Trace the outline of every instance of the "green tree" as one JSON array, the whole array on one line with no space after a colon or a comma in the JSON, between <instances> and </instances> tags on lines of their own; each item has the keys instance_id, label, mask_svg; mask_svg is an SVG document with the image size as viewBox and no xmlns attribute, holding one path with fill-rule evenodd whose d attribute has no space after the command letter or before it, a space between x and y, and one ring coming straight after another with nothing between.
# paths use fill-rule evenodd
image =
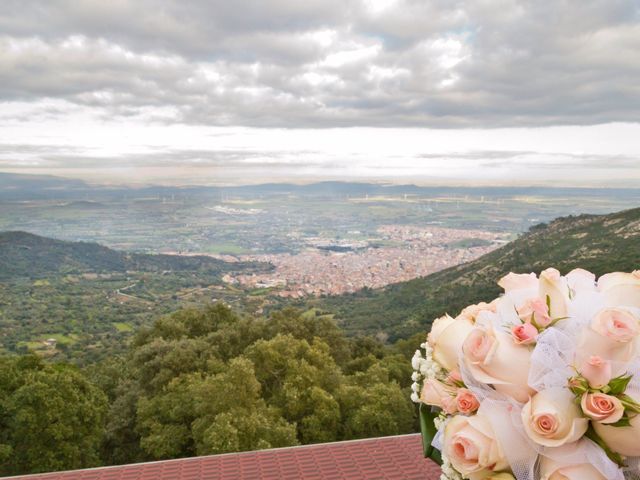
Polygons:
<instances>
[{"instance_id":1,"label":"green tree","mask_svg":"<svg viewBox=\"0 0 640 480\"><path fill-rule=\"evenodd\" d=\"M106 407L106 397L99 389L90 383L80 371L67 365L44 366L32 357L15 360L3 360L0 364L4 394L2 403L3 431L2 450L5 456L10 452L10 457L0 467L0 472L11 474L80 468L99 464L99 448Z\"/></svg>"}]
</instances>

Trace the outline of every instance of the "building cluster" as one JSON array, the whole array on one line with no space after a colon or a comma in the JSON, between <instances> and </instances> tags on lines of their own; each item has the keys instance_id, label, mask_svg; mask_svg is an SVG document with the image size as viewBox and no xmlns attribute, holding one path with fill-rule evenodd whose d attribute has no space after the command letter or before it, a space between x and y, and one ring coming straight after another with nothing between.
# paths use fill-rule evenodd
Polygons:
<instances>
[{"instance_id":1,"label":"building cluster","mask_svg":"<svg viewBox=\"0 0 640 480\"><path fill-rule=\"evenodd\" d=\"M355 251L339 252L322 250L316 247L310 247L296 254L255 255L243 257L243 260L271 262L276 270L262 274L226 276L225 281L251 288L275 288L279 297L296 298L312 295L334 295L356 291L365 287L376 288L430 274L448 267L470 261L496 248L502 241L501 235L492 232L434 227L400 226L385 226L378 229L377 243L383 240L382 246L373 246ZM470 239L485 240L481 246L457 246L456 242Z\"/></svg>"}]
</instances>

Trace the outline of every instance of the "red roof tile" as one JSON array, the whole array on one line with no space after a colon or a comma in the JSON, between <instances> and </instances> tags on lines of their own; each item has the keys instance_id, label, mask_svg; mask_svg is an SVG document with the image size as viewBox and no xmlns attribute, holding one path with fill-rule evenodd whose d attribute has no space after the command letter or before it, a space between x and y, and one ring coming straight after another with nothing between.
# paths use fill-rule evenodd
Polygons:
<instances>
[{"instance_id":1,"label":"red roof tile","mask_svg":"<svg viewBox=\"0 0 640 480\"><path fill-rule=\"evenodd\" d=\"M406 479L439 480L440 469L434 462L423 458L420 434L407 435L294 447L208 456L72 471L12 477L12 479L47 480L233 480L241 479L262 480L299 479L311 480L344 479Z\"/></svg>"}]
</instances>

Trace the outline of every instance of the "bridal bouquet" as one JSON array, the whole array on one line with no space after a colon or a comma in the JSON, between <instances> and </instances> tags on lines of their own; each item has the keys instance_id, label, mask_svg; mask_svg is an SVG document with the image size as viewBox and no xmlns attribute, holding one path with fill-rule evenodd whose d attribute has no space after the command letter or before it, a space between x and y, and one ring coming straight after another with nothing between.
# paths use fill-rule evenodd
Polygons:
<instances>
[{"instance_id":1,"label":"bridal bouquet","mask_svg":"<svg viewBox=\"0 0 640 480\"><path fill-rule=\"evenodd\" d=\"M466 307L455 319L447 315L434 321L427 340L413 358L413 401L420 404L420 418L426 455L442 464L442 480L464 479L537 480L609 480L640 479L640 272L606 274L597 279L588 271L576 269L564 276L551 267L538 275L509 273L498 282L506 293L494 301Z\"/></svg>"}]
</instances>

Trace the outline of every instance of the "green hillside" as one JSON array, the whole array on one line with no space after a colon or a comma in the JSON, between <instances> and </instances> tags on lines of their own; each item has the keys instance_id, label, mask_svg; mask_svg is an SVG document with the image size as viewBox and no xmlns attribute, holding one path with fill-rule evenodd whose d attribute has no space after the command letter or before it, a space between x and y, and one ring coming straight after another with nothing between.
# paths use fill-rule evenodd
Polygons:
<instances>
[{"instance_id":1,"label":"green hillside","mask_svg":"<svg viewBox=\"0 0 640 480\"><path fill-rule=\"evenodd\" d=\"M0 281L19 277L40 278L56 275L94 273L123 273L128 271L147 272L180 271L195 271L212 275L217 275L233 269L241 269L253 265L238 263L233 265L214 258L203 256L151 255L117 251L95 243L62 241L19 231L0 232Z\"/></svg>"},{"instance_id":2,"label":"green hillside","mask_svg":"<svg viewBox=\"0 0 640 480\"><path fill-rule=\"evenodd\" d=\"M135 330L158 316L184 307L219 301L236 304L238 309L253 307L248 302L255 297L248 297L245 291L224 283L221 277L226 273L253 273L272 267L268 264L240 262L230 263L204 256L149 255L117 251L94 243L60 241L23 232L2 232L0 236L0 353L36 351L41 356L59 360L72 360L78 363L86 363L123 351Z\"/></svg>"},{"instance_id":3,"label":"green hillside","mask_svg":"<svg viewBox=\"0 0 640 480\"><path fill-rule=\"evenodd\" d=\"M630 271L640 268L640 208L607 215L585 215L560 218L549 223L535 226L516 240L472 262L447 269L425 277L375 290L364 290L353 294L322 299L311 303L337 315L344 329L353 334L383 332L392 340L403 338L426 330L432 319L445 313L457 314L465 305L495 298L501 292L496 281L509 271L522 272L538 272L552 265L565 273L576 267L585 268L599 275L611 271Z\"/></svg>"}]
</instances>

